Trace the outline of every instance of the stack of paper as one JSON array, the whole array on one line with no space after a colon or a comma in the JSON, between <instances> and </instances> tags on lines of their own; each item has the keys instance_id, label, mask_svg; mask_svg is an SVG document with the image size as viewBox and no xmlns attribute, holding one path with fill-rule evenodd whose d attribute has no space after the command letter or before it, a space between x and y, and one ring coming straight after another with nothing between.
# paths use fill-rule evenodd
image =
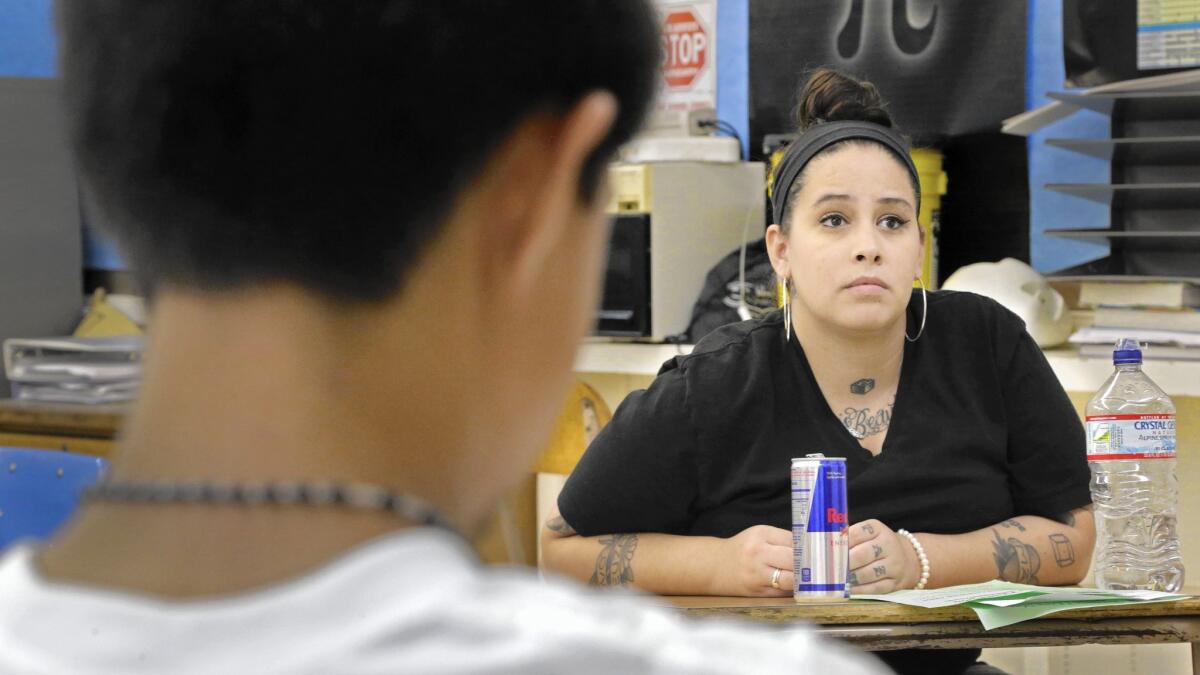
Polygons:
<instances>
[{"instance_id":1,"label":"stack of paper","mask_svg":"<svg viewBox=\"0 0 1200 675\"><path fill-rule=\"evenodd\" d=\"M956 586L933 590L903 590L884 595L854 595L853 600L885 601L919 607L934 608L962 605L971 608L977 615L986 631L1062 611L1094 607L1180 600L1191 596L1152 591L1109 591L1087 588L1039 587L996 580L979 584Z\"/></svg>"},{"instance_id":2,"label":"stack of paper","mask_svg":"<svg viewBox=\"0 0 1200 675\"><path fill-rule=\"evenodd\" d=\"M1072 312L1077 329L1069 338L1070 343L1078 346L1080 357L1111 359L1114 346L1122 338L1133 339L1143 345L1143 358L1150 360L1200 360L1200 277L1166 277L1151 281L1149 277L1099 275L1091 277L1054 277L1055 287L1067 295L1074 293L1074 302L1080 307Z\"/></svg>"},{"instance_id":3,"label":"stack of paper","mask_svg":"<svg viewBox=\"0 0 1200 675\"><path fill-rule=\"evenodd\" d=\"M6 376L12 382L12 398L35 401L91 404L125 402L134 398L141 374L142 337L115 337L93 338L62 337L64 338L11 339L4 341L4 364Z\"/></svg>"},{"instance_id":4,"label":"stack of paper","mask_svg":"<svg viewBox=\"0 0 1200 675\"><path fill-rule=\"evenodd\" d=\"M1173 310L1167 309L1122 307L1118 308L1100 307L1095 310L1092 315L1091 325L1106 328L1144 329L1187 332L1186 333L1200 334L1200 309L1189 307Z\"/></svg>"}]
</instances>

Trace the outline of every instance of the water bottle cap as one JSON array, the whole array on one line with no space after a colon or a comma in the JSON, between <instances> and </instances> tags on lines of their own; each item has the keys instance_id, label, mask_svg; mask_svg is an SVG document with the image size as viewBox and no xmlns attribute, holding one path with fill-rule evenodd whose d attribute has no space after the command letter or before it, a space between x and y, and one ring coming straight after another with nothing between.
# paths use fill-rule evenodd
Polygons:
<instances>
[{"instance_id":1,"label":"water bottle cap","mask_svg":"<svg viewBox=\"0 0 1200 675\"><path fill-rule=\"evenodd\" d=\"M1143 360L1140 346L1135 339L1128 338L1123 338L1116 343L1113 355L1113 361L1114 365L1120 365L1141 364Z\"/></svg>"}]
</instances>

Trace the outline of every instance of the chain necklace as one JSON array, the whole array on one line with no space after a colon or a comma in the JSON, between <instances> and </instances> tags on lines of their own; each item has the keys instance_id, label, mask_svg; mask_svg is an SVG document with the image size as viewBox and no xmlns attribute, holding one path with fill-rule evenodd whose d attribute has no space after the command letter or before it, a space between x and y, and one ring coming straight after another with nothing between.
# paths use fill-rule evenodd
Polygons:
<instances>
[{"instance_id":1,"label":"chain necklace","mask_svg":"<svg viewBox=\"0 0 1200 675\"><path fill-rule=\"evenodd\" d=\"M266 482L246 483L219 481L105 481L91 485L84 493L86 499L95 502L155 504L203 504L253 507L262 506L298 506L338 508L361 511L384 511L423 525L435 526L457 533L455 526L435 508L420 498L394 491L387 487L371 484L344 484L332 482Z\"/></svg>"}]
</instances>

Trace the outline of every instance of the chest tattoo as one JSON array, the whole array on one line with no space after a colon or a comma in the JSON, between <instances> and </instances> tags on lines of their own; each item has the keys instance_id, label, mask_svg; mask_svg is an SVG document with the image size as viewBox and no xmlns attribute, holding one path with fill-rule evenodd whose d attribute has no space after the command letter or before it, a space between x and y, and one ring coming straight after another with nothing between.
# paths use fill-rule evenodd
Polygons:
<instances>
[{"instance_id":1,"label":"chest tattoo","mask_svg":"<svg viewBox=\"0 0 1200 675\"><path fill-rule=\"evenodd\" d=\"M879 409L847 407L842 414L842 421L847 430L856 438L861 439L881 433L888 429L892 415L894 401L883 408Z\"/></svg>"}]
</instances>

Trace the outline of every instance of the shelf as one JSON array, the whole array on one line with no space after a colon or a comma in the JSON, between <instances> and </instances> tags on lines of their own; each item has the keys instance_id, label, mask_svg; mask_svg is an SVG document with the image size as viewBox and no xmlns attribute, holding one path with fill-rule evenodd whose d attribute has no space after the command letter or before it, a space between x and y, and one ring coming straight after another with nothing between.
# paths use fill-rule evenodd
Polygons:
<instances>
[{"instance_id":1,"label":"shelf","mask_svg":"<svg viewBox=\"0 0 1200 675\"><path fill-rule=\"evenodd\" d=\"M1163 136L1157 137L1109 139L1046 139L1047 145L1120 163L1159 165L1189 165L1200 164L1200 136Z\"/></svg>"},{"instance_id":2,"label":"shelf","mask_svg":"<svg viewBox=\"0 0 1200 675\"><path fill-rule=\"evenodd\" d=\"M1115 106L1120 105L1125 116L1138 119L1149 119L1168 118L1187 119L1196 117L1200 110L1200 92L1136 92L1093 94L1086 95L1058 92L1048 92L1048 98L1095 111L1107 115L1111 115Z\"/></svg>"},{"instance_id":3,"label":"shelf","mask_svg":"<svg viewBox=\"0 0 1200 675\"><path fill-rule=\"evenodd\" d=\"M1049 93L1056 103L1093 110L1110 117L1112 138L1047 139L1047 146L1106 160L1111 168L1109 183L1046 183L1044 189L1108 206L1110 227L1046 229L1045 233L1058 238L1107 245L1108 255L1054 272L1053 277L1131 280L1176 277L1195 277L1200 267L1200 92L1194 74L1174 84L1175 90L1104 92Z\"/></svg>"},{"instance_id":4,"label":"shelf","mask_svg":"<svg viewBox=\"0 0 1200 675\"><path fill-rule=\"evenodd\" d=\"M1200 243L1200 230L1190 231L1133 231L1102 229L1047 229L1043 233L1055 236L1067 238L1075 238L1089 240L1099 239L1122 240L1171 240L1181 243L1187 243L1193 240Z\"/></svg>"},{"instance_id":5,"label":"shelf","mask_svg":"<svg viewBox=\"0 0 1200 675\"><path fill-rule=\"evenodd\" d=\"M1046 183L1045 188L1053 191L1102 203L1119 208L1158 209L1187 208L1200 208L1200 183L1189 182L1183 183L1108 184L1096 183Z\"/></svg>"},{"instance_id":6,"label":"shelf","mask_svg":"<svg viewBox=\"0 0 1200 675\"><path fill-rule=\"evenodd\" d=\"M1161 265L1148 268L1140 263L1133 264L1119 256L1110 255L1056 271L1047 275L1053 280L1074 281L1183 281L1200 284L1200 277L1195 276L1200 269L1190 260L1185 264L1171 264L1165 268Z\"/></svg>"}]
</instances>

